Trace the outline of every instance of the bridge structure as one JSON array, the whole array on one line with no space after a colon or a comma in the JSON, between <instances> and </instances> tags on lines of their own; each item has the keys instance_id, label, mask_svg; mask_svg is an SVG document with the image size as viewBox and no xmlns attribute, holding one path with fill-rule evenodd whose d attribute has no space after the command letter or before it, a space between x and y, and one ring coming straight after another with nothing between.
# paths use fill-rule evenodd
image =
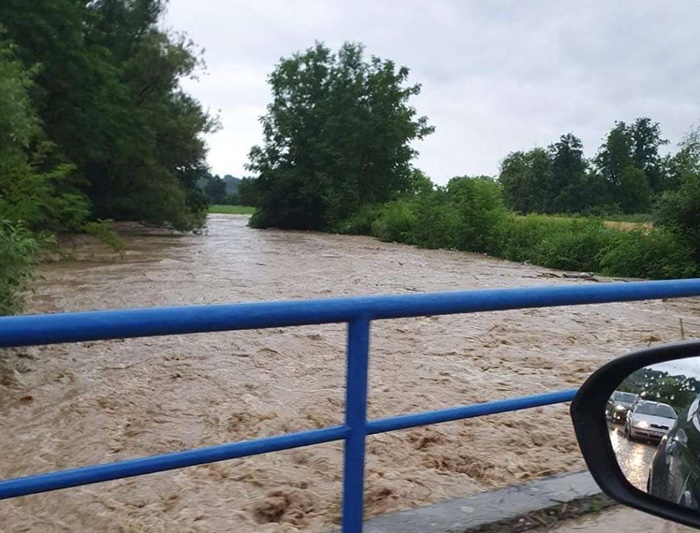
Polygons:
<instances>
[{"instance_id":1,"label":"bridge structure","mask_svg":"<svg viewBox=\"0 0 700 533\"><path fill-rule=\"evenodd\" d=\"M682 280L585 284L561 286L307 300L63 313L6 317L0 318L0 348L144 337L300 326L314 324L347 323L346 380L345 420L343 424L324 428L199 448L183 451L0 480L0 499L6 499L256 455L335 441L344 441L344 458L342 498L342 533L361 533L363 525L365 443L368 435L566 402L574 397L576 389L557 390L545 393L371 420L367 418L368 381L371 325L373 321L412 317L560 306L564 306L700 296L700 279Z\"/></svg>"}]
</instances>

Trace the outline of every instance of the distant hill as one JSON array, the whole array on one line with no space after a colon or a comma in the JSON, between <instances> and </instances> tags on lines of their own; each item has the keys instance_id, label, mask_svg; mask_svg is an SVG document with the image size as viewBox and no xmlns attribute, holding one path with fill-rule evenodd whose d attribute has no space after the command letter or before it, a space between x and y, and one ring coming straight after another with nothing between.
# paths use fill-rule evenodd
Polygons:
<instances>
[{"instance_id":1,"label":"distant hill","mask_svg":"<svg viewBox=\"0 0 700 533\"><path fill-rule=\"evenodd\" d=\"M242 179L234 177L231 175L226 175L222 178L225 183L226 193L229 194L234 194L238 192L239 185Z\"/></svg>"}]
</instances>

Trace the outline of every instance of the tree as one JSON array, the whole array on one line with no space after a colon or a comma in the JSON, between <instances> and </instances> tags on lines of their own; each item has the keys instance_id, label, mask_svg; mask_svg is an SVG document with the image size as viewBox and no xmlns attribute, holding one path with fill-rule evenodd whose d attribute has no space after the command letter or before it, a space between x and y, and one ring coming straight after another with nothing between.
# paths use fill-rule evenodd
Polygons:
<instances>
[{"instance_id":1,"label":"tree","mask_svg":"<svg viewBox=\"0 0 700 533\"><path fill-rule=\"evenodd\" d=\"M522 214L534 213L546 213L550 211L552 183L552 174L551 161L546 151L539 147L528 152L514 152L508 155L502 163L499 179L502 189L503 199L507 207Z\"/></svg>"},{"instance_id":2,"label":"tree","mask_svg":"<svg viewBox=\"0 0 700 533\"><path fill-rule=\"evenodd\" d=\"M679 150L672 156L668 155L663 161L664 190L676 190L691 176L695 174L700 174L700 126L695 126L686 134L683 140L679 145Z\"/></svg>"},{"instance_id":3,"label":"tree","mask_svg":"<svg viewBox=\"0 0 700 533\"><path fill-rule=\"evenodd\" d=\"M607 136L605 142L600 148L595 160L598 171L608 185L612 199L624 213L637 213L644 212L649 209L651 191L647 178L642 169L636 168L633 156L634 141L631 129L623 122L616 122L614 127Z\"/></svg>"},{"instance_id":4,"label":"tree","mask_svg":"<svg viewBox=\"0 0 700 533\"><path fill-rule=\"evenodd\" d=\"M660 124L652 122L650 118L637 118L633 124L628 125L623 122L616 122L594 160L599 173L607 183L613 200L624 213L643 213L649 211L654 195L669 187L668 166L659 155L659 147L669 142L661 138Z\"/></svg>"},{"instance_id":5,"label":"tree","mask_svg":"<svg viewBox=\"0 0 700 533\"><path fill-rule=\"evenodd\" d=\"M237 196L237 204L245 206L256 207L259 205L259 201L257 187L258 180L248 177L242 179L238 185Z\"/></svg>"},{"instance_id":6,"label":"tree","mask_svg":"<svg viewBox=\"0 0 700 533\"><path fill-rule=\"evenodd\" d=\"M660 146L668 144L669 141L661 138L661 131L659 123L652 122L650 118L637 118L633 124L629 127L629 132L632 142L632 157L634 165L637 169L643 171L652 193L659 193L664 187L664 169L659 152Z\"/></svg>"},{"instance_id":7,"label":"tree","mask_svg":"<svg viewBox=\"0 0 700 533\"><path fill-rule=\"evenodd\" d=\"M273 226L304 229L326 229L360 209L363 205L386 202L411 189L413 170L410 163L416 152L409 144L433 132L425 117L419 117L408 101L420 92L420 85L407 85L409 69L375 57L365 61L363 45L347 43L335 54L323 44L317 43L314 47L281 61L269 77L273 98L266 115L262 118L264 145L251 148L249 169L257 173L258 211L250 223L257 227Z\"/></svg>"},{"instance_id":8,"label":"tree","mask_svg":"<svg viewBox=\"0 0 700 533\"><path fill-rule=\"evenodd\" d=\"M89 204L85 196L78 191L74 166L55 160L53 144L45 139L39 119L31 101L30 94L35 88L33 78L35 71L26 69L16 58L17 47L5 41L0 41L0 94L4 95L0 102L0 221L23 222L31 230L78 231L89 215Z\"/></svg>"},{"instance_id":9,"label":"tree","mask_svg":"<svg viewBox=\"0 0 700 533\"><path fill-rule=\"evenodd\" d=\"M202 189L206 196L208 203L216 205L225 204L227 199L226 184L218 175L214 176L208 173L204 177L201 181L204 181Z\"/></svg>"},{"instance_id":10,"label":"tree","mask_svg":"<svg viewBox=\"0 0 700 533\"><path fill-rule=\"evenodd\" d=\"M581 140L571 133L561 136L559 141L551 145L548 150L551 162L551 187L552 197L550 211L557 213L579 213L584 211L589 204L589 197L586 190L587 180L587 165L583 152L583 146Z\"/></svg>"},{"instance_id":11,"label":"tree","mask_svg":"<svg viewBox=\"0 0 700 533\"><path fill-rule=\"evenodd\" d=\"M193 98L183 92L179 85L181 79L192 75L202 65L193 44L184 37L163 32L158 26L165 4L162 0L39 0L30 2L7 0L0 3L0 16L9 38L16 43L20 60L28 67L39 66L32 99L47 138L57 147L44 164L50 166L62 162L74 164L81 191L90 196L93 217L135 220L187 230L200 227L206 214L206 201L194 184L206 170L206 149L201 135L216 127L216 123Z\"/></svg>"},{"instance_id":12,"label":"tree","mask_svg":"<svg viewBox=\"0 0 700 533\"><path fill-rule=\"evenodd\" d=\"M696 173L689 173L685 175L679 189L664 192L657 202L654 214L654 225L667 228L679 235L692 247L696 260L700 261L700 172Z\"/></svg>"},{"instance_id":13,"label":"tree","mask_svg":"<svg viewBox=\"0 0 700 533\"><path fill-rule=\"evenodd\" d=\"M0 40L0 147L0 316L21 311L25 293L33 276L34 267L40 258L42 245L47 239L36 235L39 230L78 230L84 225L89 209L87 199L72 187L73 167L65 164L51 167L46 161L53 148L44 138L36 112L31 102L30 93L35 87L32 78L36 71L25 69L16 56L17 48L7 41Z\"/></svg>"}]
</instances>

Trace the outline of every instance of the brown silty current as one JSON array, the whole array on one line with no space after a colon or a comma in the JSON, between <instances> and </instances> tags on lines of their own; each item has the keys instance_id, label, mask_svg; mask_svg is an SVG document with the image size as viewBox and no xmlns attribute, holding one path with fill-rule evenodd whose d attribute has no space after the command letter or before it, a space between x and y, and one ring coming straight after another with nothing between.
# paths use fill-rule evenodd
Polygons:
<instances>
[{"instance_id":1,"label":"brown silty current","mask_svg":"<svg viewBox=\"0 0 700 533\"><path fill-rule=\"evenodd\" d=\"M344 410L345 325L329 325L112 341L30 348L2 354L0 370L0 479L341 424ZM126 232L127 255L122 260L106 260L99 247L80 245L75 255L83 260L44 265L30 311L43 312L311 298L350 295L391 294L591 282L546 277L549 270L466 253L426 250L359 237L249 229L243 216L211 216L205 236L183 236L131 227ZM374 418L575 387L602 363L633 348L680 339L679 319L683 318L686 337L700 333L697 299L538 309L380 321L372 325L369 416ZM329 444L82 487L0 502L0 531L198 532L323 531L334 528L340 517L342 444ZM554 473L584 469L565 404L369 437L367 446L366 513L372 515L424 505Z\"/></svg>"}]
</instances>

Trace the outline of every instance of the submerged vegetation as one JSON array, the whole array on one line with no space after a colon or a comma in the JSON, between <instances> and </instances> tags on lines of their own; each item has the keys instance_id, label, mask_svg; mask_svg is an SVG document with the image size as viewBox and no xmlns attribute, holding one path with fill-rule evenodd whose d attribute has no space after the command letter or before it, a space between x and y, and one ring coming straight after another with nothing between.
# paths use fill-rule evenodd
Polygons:
<instances>
[{"instance_id":1,"label":"submerged vegetation","mask_svg":"<svg viewBox=\"0 0 700 533\"><path fill-rule=\"evenodd\" d=\"M50 236L61 233L89 233L118 246L118 241L109 230L109 220L128 220L170 227L177 230L196 230L204 224L208 201L195 183L207 171L202 134L213 130L218 124L197 102L180 88L180 80L192 76L203 66L199 52L185 36L162 30L161 20L165 9L165 0L97 0L88 2L69 0L5 0L0 3L0 315L20 311L23 295L45 244L53 241Z\"/></svg>"}]
</instances>

